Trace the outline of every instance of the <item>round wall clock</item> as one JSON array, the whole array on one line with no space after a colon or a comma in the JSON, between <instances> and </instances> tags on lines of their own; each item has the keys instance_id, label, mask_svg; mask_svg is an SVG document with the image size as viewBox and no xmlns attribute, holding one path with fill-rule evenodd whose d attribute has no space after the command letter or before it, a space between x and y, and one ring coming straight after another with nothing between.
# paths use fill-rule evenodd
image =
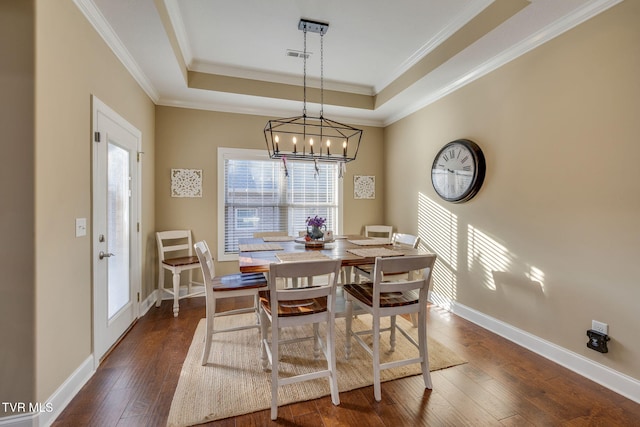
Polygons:
<instances>
[{"instance_id":1,"label":"round wall clock","mask_svg":"<svg viewBox=\"0 0 640 427\"><path fill-rule=\"evenodd\" d=\"M472 141L465 139L460 139L448 143L439 151L434 160L431 171L431 179L434 189L441 198L449 202L456 203L466 202L475 196L482 185L485 176L486 166L484 156L479 146Z\"/></svg>"}]
</instances>

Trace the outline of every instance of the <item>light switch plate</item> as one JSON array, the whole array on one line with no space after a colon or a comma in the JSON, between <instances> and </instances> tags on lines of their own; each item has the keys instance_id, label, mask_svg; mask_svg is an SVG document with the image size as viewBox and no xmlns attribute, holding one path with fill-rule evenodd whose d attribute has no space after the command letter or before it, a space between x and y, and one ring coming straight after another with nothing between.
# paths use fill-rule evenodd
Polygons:
<instances>
[{"instance_id":1,"label":"light switch plate","mask_svg":"<svg viewBox=\"0 0 640 427\"><path fill-rule=\"evenodd\" d=\"M86 236L87 232L87 222L86 218L76 218L75 223L75 236L78 237Z\"/></svg>"}]
</instances>

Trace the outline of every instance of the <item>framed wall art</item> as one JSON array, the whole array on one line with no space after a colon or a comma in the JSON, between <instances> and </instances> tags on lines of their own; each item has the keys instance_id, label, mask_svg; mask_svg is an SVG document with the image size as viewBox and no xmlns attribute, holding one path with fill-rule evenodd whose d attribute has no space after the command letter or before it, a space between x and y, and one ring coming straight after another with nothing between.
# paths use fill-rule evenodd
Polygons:
<instances>
[{"instance_id":1,"label":"framed wall art","mask_svg":"<svg viewBox=\"0 0 640 427\"><path fill-rule=\"evenodd\" d=\"M354 175L354 199L375 199L375 176L366 176Z\"/></svg>"},{"instance_id":2,"label":"framed wall art","mask_svg":"<svg viewBox=\"0 0 640 427\"><path fill-rule=\"evenodd\" d=\"M171 169L171 197L202 197L202 170L194 169Z\"/></svg>"}]
</instances>

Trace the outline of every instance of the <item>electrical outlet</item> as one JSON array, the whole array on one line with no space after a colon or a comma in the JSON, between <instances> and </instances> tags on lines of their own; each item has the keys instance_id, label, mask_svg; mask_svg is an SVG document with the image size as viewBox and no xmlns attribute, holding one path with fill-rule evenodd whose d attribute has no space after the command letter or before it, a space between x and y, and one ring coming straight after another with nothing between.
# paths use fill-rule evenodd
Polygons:
<instances>
[{"instance_id":1,"label":"electrical outlet","mask_svg":"<svg viewBox=\"0 0 640 427\"><path fill-rule=\"evenodd\" d=\"M607 335L608 335L608 324L594 320L592 320L592 325L591 329L602 334Z\"/></svg>"}]
</instances>

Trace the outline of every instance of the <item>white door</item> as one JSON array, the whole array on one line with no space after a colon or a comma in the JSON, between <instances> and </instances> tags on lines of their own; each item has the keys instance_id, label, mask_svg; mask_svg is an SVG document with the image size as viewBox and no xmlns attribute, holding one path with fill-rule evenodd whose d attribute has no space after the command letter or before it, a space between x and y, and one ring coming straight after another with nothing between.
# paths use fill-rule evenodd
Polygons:
<instances>
[{"instance_id":1,"label":"white door","mask_svg":"<svg viewBox=\"0 0 640 427\"><path fill-rule=\"evenodd\" d=\"M139 168L138 155L140 151L141 133L134 127L94 96L92 100L93 108L93 223L92 231L93 255L94 358L96 367L104 355L127 330L138 316L139 309L138 298L140 290L139 199Z\"/></svg>"}]
</instances>

